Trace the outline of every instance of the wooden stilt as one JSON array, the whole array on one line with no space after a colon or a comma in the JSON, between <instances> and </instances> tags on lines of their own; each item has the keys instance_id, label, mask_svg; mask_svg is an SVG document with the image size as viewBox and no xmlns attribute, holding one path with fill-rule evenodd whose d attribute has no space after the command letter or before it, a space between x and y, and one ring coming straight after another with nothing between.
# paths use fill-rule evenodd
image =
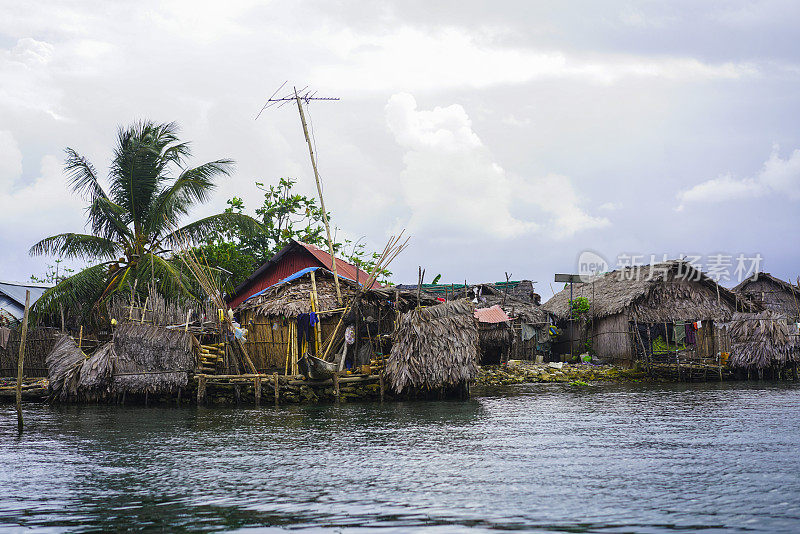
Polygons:
<instances>
[{"instance_id":1,"label":"wooden stilt","mask_svg":"<svg viewBox=\"0 0 800 534\"><path fill-rule=\"evenodd\" d=\"M339 403L340 399L339 377L338 373L334 373L332 378L333 380L333 387L335 402Z\"/></svg>"},{"instance_id":2,"label":"wooden stilt","mask_svg":"<svg viewBox=\"0 0 800 534\"><path fill-rule=\"evenodd\" d=\"M384 400L385 390L385 386L383 370L381 370L379 374L380 394L380 401L383 402Z\"/></svg>"},{"instance_id":3,"label":"wooden stilt","mask_svg":"<svg viewBox=\"0 0 800 534\"><path fill-rule=\"evenodd\" d=\"M279 383L278 374L276 371L273 375L274 395L274 399L276 407L279 403Z\"/></svg>"},{"instance_id":4,"label":"wooden stilt","mask_svg":"<svg viewBox=\"0 0 800 534\"><path fill-rule=\"evenodd\" d=\"M21 336L19 349L16 386L16 406L19 432L23 431L23 417L21 407L21 389L24 370L24 358L27 333L30 303L30 291L26 289L26 296Z\"/></svg>"},{"instance_id":5,"label":"wooden stilt","mask_svg":"<svg viewBox=\"0 0 800 534\"><path fill-rule=\"evenodd\" d=\"M198 379L197 402L198 406L205 404L206 400L206 376L199 376Z\"/></svg>"},{"instance_id":6,"label":"wooden stilt","mask_svg":"<svg viewBox=\"0 0 800 534\"><path fill-rule=\"evenodd\" d=\"M261 378L262 377L258 376L254 378L254 389L255 405L260 407L261 397Z\"/></svg>"}]
</instances>

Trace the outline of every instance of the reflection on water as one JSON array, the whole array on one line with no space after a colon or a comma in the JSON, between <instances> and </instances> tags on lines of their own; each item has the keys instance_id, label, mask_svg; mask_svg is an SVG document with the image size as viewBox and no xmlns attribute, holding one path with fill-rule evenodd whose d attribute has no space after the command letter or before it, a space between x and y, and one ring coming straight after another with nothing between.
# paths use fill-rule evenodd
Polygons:
<instances>
[{"instance_id":1,"label":"reflection on water","mask_svg":"<svg viewBox=\"0 0 800 534\"><path fill-rule=\"evenodd\" d=\"M792 384L749 384L599 386L587 389L540 384L490 391L468 402L424 402L229 409L86 406L55 407L26 405L26 432L18 438L13 406L0 406L0 528L22 527L46 530L108 530L113 529L206 530L260 529L269 527L404 532L418 528L438 532L499 529L568 532L657 532L675 530L800 531L800 387Z\"/></svg>"}]
</instances>

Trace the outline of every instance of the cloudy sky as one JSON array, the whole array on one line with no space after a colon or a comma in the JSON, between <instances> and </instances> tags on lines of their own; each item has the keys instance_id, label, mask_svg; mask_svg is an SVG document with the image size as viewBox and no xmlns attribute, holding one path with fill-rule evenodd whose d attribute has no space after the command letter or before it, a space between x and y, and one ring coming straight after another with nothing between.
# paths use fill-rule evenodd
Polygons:
<instances>
[{"instance_id":1,"label":"cloudy sky","mask_svg":"<svg viewBox=\"0 0 800 534\"><path fill-rule=\"evenodd\" d=\"M148 2L2 2L0 8L0 279L22 280L45 270L48 259L27 256L29 245L49 234L84 230L83 203L68 193L62 171L64 147L72 146L105 170L118 126L141 118L177 122L193 145L196 163L227 156L237 161L237 171L194 216L218 212L236 194L252 209L261 201L253 182L295 177L304 193L316 192L296 109L286 106L253 119L267 97L283 82L308 86L341 100L310 105L326 199L341 235L363 239L380 249L389 235L405 227L412 236L411 247L394 263L395 281L415 281L418 264L447 281L503 280L504 272L538 281L537 289L548 299L553 272L575 272L578 253L591 249L615 264L620 256L697 256L762 257L761 268L785 279L800 275L800 255L795 234L800 218L800 45L795 34L800 23L800 3L793 1L695 2L346 2Z\"/></svg>"}]
</instances>

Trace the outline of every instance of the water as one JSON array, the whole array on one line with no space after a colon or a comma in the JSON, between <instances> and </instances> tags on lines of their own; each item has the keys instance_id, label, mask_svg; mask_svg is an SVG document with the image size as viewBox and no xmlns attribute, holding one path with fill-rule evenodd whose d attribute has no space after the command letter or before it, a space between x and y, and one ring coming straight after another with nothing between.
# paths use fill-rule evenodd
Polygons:
<instances>
[{"instance_id":1,"label":"water","mask_svg":"<svg viewBox=\"0 0 800 534\"><path fill-rule=\"evenodd\" d=\"M89 531L132 529L180 531L208 530L306 529L310 531L453 532L469 530L528 530L549 532L800 531L800 388L796 384L735 384L685 385L609 385L579 391L564 385L535 384L488 392L467 402L428 402L218 409L87 406L56 407L25 405L27 430L18 438L13 406L0 405L0 530Z\"/></svg>"}]
</instances>

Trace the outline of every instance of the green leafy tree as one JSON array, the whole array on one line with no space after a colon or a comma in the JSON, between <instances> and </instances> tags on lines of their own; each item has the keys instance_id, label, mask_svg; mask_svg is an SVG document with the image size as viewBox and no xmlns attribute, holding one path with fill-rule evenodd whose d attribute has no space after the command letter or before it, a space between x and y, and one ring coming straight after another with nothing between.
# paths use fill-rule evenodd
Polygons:
<instances>
[{"instance_id":1,"label":"green leafy tree","mask_svg":"<svg viewBox=\"0 0 800 534\"><path fill-rule=\"evenodd\" d=\"M210 234L200 249L210 265L230 272L228 290L240 284L260 265L267 261L289 243L292 239L319 246L328 250L322 213L315 199L295 192L296 179L280 178L277 184L266 185L256 181L256 186L265 193L262 205L255 210L255 216L261 224L259 233L252 235L238 235L235 231L227 230ZM338 255L370 273L380 255L367 252L363 243L346 240L342 242L334 242L334 249ZM228 200L227 213L244 214L246 208L241 198L235 197ZM378 280L385 283L391 272L384 269L378 273Z\"/></svg>"},{"instance_id":2,"label":"green leafy tree","mask_svg":"<svg viewBox=\"0 0 800 534\"><path fill-rule=\"evenodd\" d=\"M199 243L208 235L236 228L244 234L257 232L261 226L255 219L240 213L226 212L206 217L178 228L179 223L193 207L208 200L220 176L228 175L233 170L233 160L221 159L190 168L186 163L191 154L189 144L178 139L176 123L158 124L148 121L141 121L119 131L105 188L94 166L74 149L67 147L65 168L72 191L87 199L87 224L92 233L64 233L43 239L29 250L32 255L47 254L86 261L88 267L60 281L37 301L36 308L41 312L55 312L61 304L67 309L80 309L84 315L104 302L117 292L135 287L135 280L141 280L140 289L152 282L163 295L170 298L197 298L197 293L191 285L173 251L179 242Z\"/></svg>"}]
</instances>

